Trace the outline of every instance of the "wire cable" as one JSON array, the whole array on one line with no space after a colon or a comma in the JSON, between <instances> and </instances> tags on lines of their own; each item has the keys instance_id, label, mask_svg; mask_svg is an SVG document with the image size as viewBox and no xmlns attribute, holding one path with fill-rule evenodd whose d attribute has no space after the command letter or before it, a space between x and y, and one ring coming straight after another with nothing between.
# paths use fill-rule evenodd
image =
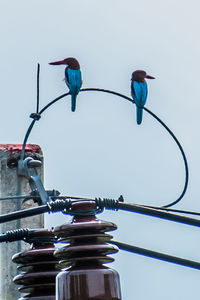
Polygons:
<instances>
[{"instance_id":1,"label":"wire cable","mask_svg":"<svg viewBox=\"0 0 200 300\"><path fill-rule=\"evenodd\" d=\"M20 195L10 196L0 197L0 201L3 200L8 200L21 199L30 198L28 199L35 198L36 198L36 196L32 196L29 194L25 195Z\"/></svg>"},{"instance_id":2,"label":"wire cable","mask_svg":"<svg viewBox=\"0 0 200 300\"><path fill-rule=\"evenodd\" d=\"M145 106L144 109L146 111L156 119L168 132L174 140L176 143L182 155L184 163L185 169L185 182L183 190L179 197L174 201L162 207L166 207L164 208L170 207L178 203L182 199L186 192L188 186L189 174L189 170L187 161L186 156L182 147L180 143L174 134L164 122L156 115L148 109Z\"/></svg>"},{"instance_id":3,"label":"wire cable","mask_svg":"<svg viewBox=\"0 0 200 300\"><path fill-rule=\"evenodd\" d=\"M37 73L37 101L36 114L40 113L39 112L39 82L40 68L40 64L38 64Z\"/></svg>"},{"instance_id":4,"label":"wire cable","mask_svg":"<svg viewBox=\"0 0 200 300\"><path fill-rule=\"evenodd\" d=\"M200 216L200 212L191 211L176 209L172 209L165 207L147 206L149 205L140 205L142 206L151 208L164 211L173 212L184 214L187 214Z\"/></svg>"},{"instance_id":5,"label":"wire cable","mask_svg":"<svg viewBox=\"0 0 200 300\"><path fill-rule=\"evenodd\" d=\"M200 212L191 211L185 210L175 209L165 208L167 207L152 206L140 204L138 204L142 207L152 208L157 210L173 212L177 213L186 214L195 215L200 216ZM84 200L93 201L93 199L89 198L80 197L68 196L51 196L52 199L61 199L66 200L64 199L80 200ZM109 201L112 199L108 199ZM118 201L120 199L119 197ZM112 200L115 201L117 200ZM120 201L123 202L125 201Z\"/></svg>"},{"instance_id":6,"label":"wire cable","mask_svg":"<svg viewBox=\"0 0 200 300\"><path fill-rule=\"evenodd\" d=\"M31 123L25 135L25 137L23 143L22 149L20 155L20 159L22 160L24 159L25 151L26 144L31 132L36 121L36 119L34 119ZM69 91L68 93L66 93L56 98L50 102L40 110L39 115L40 115L51 106L58 101L63 98L69 95L70 95Z\"/></svg>"},{"instance_id":7,"label":"wire cable","mask_svg":"<svg viewBox=\"0 0 200 300\"><path fill-rule=\"evenodd\" d=\"M178 203L184 196L186 192L188 186L189 174L188 164L187 161L186 156L182 147L180 143L174 134L164 122L156 115L144 106L144 110L147 112L159 122L168 132L176 143L180 151L183 158L185 169L185 180L183 190L178 198L174 201L167 204L161 207L170 207ZM86 89L81 89L80 92L91 91L103 92L115 95L125 99L129 101L130 102L135 103L132 99L122 94L109 90L105 89L93 88L84 88ZM25 136L21 153L20 158L20 159L24 160L25 149L28 138L34 125L36 120L34 119L31 123L25 135ZM40 110L39 115L40 115L56 102L65 97L71 94L68 92L56 98L50 102L43 108Z\"/></svg>"},{"instance_id":8,"label":"wire cable","mask_svg":"<svg viewBox=\"0 0 200 300\"><path fill-rule=\"evenodd\" d=\"M91 199L91 201L95 201L97 206L97 211L102 212L104 208L109 210L113 210L115 211L120 210L132 212L150 216L166 220L180 223L197 227L200 227L200 220L193 218L181 215L160 210L147 207L141 205L135 204L124 203L117 200L109 199L103 199L97 198L99 199ZM51 213L58 212L62 212L65 214L73 215L73 211L71 211L71 207L73 202L71 199L61 199L59 200L52 200L46 204L36 207L28 209L17 211L0 216L0 223L3 223L40 214L47 212ZM82 198L81 201L85 201ZM87 212L84 213L87 214Z\"/></svg>"},{"instance_id":9,"label":"wire cable","mask_svg":"<svg viewBox=\"0 0 200 300\"><path fill-rule=\"evenodd\" d=\"M149 257L160 260L188 267L200 270L200 262L193 261L186 259L174 256L151 250L131 245L116 241L111 240L109 243L113 244L119 247L119 249L133 253L134 253L148 257Z\"/></svg>"},{"instance_id":10,"label":"wire cable","mask_svg":"<svg viewBox=\"0 0 200 300\"><path fill-rule=\"evenodd\" d=\"M184 216L178 214L172 213L158 209L142 206L143 205L124 203L118 202L117 207L117 209L133 212L151 216L176 222L194 226L199 227L200 227L200 220Z\"/></svg>"}]
</instances>

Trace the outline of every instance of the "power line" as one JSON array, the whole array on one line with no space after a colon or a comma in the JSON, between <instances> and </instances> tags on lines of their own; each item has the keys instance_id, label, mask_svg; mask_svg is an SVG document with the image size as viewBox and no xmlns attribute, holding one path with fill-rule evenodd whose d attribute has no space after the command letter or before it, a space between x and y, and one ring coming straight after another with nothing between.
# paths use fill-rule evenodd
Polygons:
<instances>
[{"instance_id":1,"label":"power line","mask_svg":"<svg viewBox=\"0 0 200 300\"><path fill-rule=\"evenodd\" d=\"M131 245L116 241L111 240L109 243L113 244L119 247L119 249L124 250L129 252L134 253L148 257L172 263L184 266L184 267L188 267L200 270L200 262L198 262L170 255L155 251Z\"/></svg>"},{"instance_id":2,"label":"power line","mask_svg":"<svg viewBox=\"0 0 200 300\"><path fill-rule=\"evenodd\" d=\"M136 204L123 203L117 200L109 199L103 199L97 198L99 199L90 199L90 201L96 202L96 209L92 212L81 212L81 214L93 214L104 211L103 209L113 210L115 211L120 210L132 212L150 216L166 220L180 223L197 227L200 227L200 220L198 219L188 217L177 214L164 211ZM73 215L71 208L72 202L79 200L67 199L63 200L52 200L46 204L38 207L18 211L3 215L0 216L0 223L2 223L18 219L40 214L47 212L51 213L56 212L62 212L65 214ZM85 201L82 198L80 201Z\"/></svg>"}]
</instances>

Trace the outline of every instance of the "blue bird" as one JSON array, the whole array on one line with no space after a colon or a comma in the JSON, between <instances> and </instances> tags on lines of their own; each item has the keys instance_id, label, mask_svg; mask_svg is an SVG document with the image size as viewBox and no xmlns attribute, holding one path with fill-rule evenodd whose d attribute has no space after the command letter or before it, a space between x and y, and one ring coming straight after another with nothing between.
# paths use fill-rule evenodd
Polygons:
<instances>
[{"instance_id":1,"label":"blue bird","mask_svg":"<svg viewBox=\"0 0 200 300\"><path fill-rule=\"evenodd\" d=\"M76 109L76 99L77 95L79 92L82 85L82 79L81 75L80 66L79 62L74 58L72 57L70 57L63 60L49 63L51 65L59 65L63 64L68 66L65 69L65 80L66 84L68 87L71 94L71 110L73 113Z\"/></svg>"},{"instance_id":2,"label":"blue bird","mask_svg":"<svg viewBox=\"0 0 200 300\"><path fill-rule=\"evenodd\" d=\"M137 70L132 73L131 84L131 93L132 97L135 102L136 106L136 112L137 124L139 125L142 123L143 109L147 99L147 92L148 94L147 84L145 80L145 78L151 79L155 79L155 78L149 75L147 75L145 71L141 70Z\"/></svg>"}]
</instances>

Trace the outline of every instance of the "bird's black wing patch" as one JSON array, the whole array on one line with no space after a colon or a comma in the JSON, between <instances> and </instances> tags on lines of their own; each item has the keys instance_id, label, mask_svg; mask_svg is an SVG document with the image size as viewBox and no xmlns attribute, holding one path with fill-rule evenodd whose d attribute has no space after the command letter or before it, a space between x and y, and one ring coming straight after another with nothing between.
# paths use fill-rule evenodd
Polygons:
<instances>
[{"instance_id":1,"label":"bird's black wing patch","mask_svg":"<svg viewBox=\"0 0 200 300\"><path fill-rule=\"evenodd\" d=\"M133 83L132 81L131 88L132 96L135 96L135 92Z\"/></svg>"},{"instance_id":2,"label":"bird's black wing patch","mask_svg":"<svg viewBox=\"0 0 200 300\"><path fill-rule=\"evenodd\" d=\"M68 74L68 66L65 70L65 81L68 86L69 81Z\"/></svg>"}]
</instances>

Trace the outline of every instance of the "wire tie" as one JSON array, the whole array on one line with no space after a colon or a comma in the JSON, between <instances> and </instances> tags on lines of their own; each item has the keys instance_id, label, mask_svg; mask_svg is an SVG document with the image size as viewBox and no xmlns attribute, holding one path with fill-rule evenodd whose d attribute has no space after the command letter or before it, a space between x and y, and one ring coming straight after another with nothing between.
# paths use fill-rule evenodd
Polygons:
<instances>
[{"instance_id":1,"label":"wire tie","mask_svg":"<svg viewBox=\"0 0 200 300\"><path fill-rule=\"evenodd\" d=\"M31 113L30 118L35 119L33 120L38 121L41 117L42 116L38 113Z\"/></svg>"}]
</instances>

